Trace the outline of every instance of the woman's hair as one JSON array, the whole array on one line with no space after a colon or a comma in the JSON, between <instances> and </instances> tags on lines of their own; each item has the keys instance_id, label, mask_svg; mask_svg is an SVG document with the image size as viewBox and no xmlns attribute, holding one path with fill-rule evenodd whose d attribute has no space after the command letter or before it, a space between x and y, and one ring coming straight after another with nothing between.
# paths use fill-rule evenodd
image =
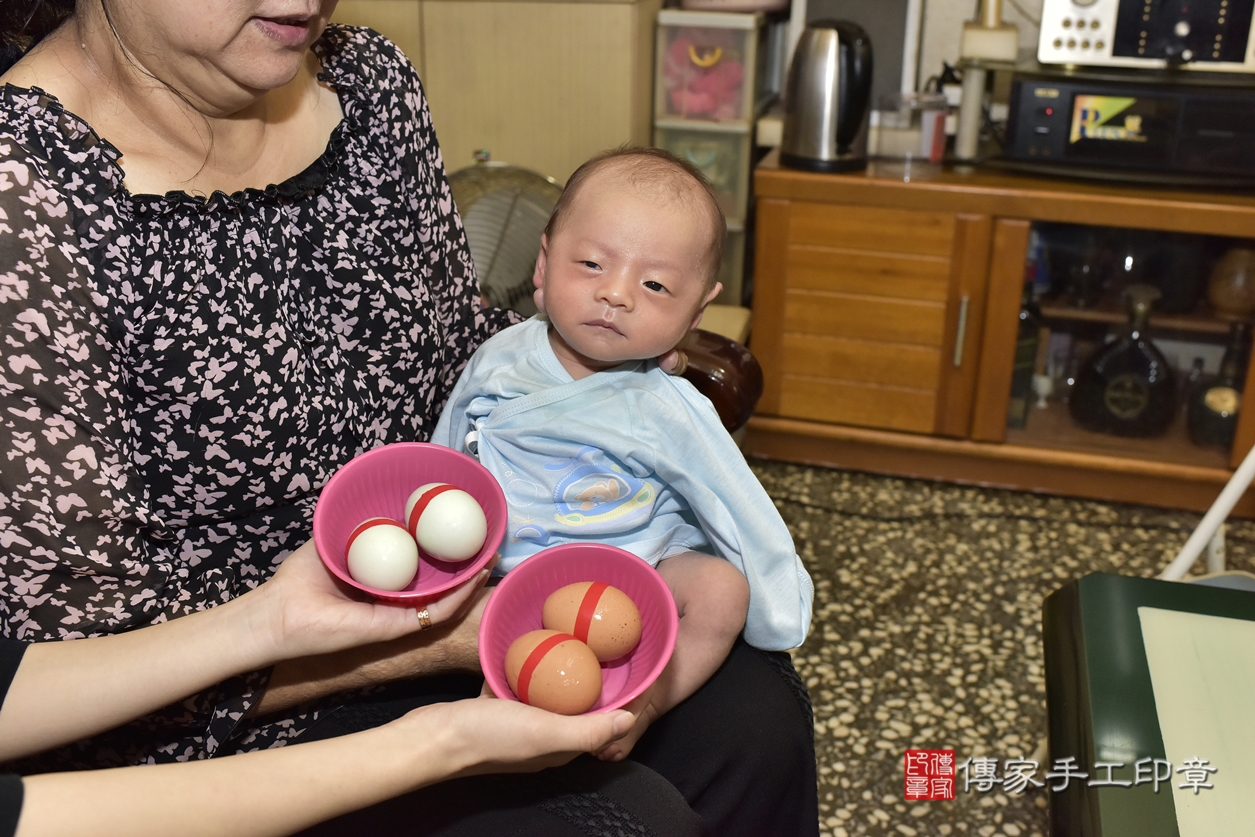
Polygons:
<instances>
[{"instance_id":1,"label":"woman's hair","mask_svg":"<svg viewBox=\"0 0 1255 837\"><path fill-rule=\"evenodd\" d=\"M18 61L24 53L63 23L75 10L76 0L3 0L0 4L0 73L4 73Z\"/></svg>"},{"instance_id":2,"label":"woman's hair","mask_svg":"<svg viewBox=\"0 0 1255 837\"><path fill-rule=\"evenodd\" d=\"M706 287L712 287L718 276L727 233L726 221L713 188L707 178L697 166L661 148L626 145L597 155L580 166L570 177L552 212L544 233L551 240L561 228L577 193L589 178L603 168L612 167L636 188L669 200L678 200L707 217L710 235L706 244L704 262L707 266Z\"/></svg>"}]
</instances>

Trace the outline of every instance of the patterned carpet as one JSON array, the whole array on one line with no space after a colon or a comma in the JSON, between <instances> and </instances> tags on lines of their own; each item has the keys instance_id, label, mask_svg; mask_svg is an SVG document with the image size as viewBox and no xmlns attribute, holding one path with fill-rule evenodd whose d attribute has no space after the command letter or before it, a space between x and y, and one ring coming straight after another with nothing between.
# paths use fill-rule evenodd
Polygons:
<instances>
[{"instance_id":1,"label":"patterned carpet","mask_svg":"<svg viewBox=\"0 0 1255 837\"><path fill-rule=\"evenodd\" d=\"M809 639L793 656L815 704L821 828L824 837L946 835L1041 837L1048 833L1047 790L1031 788L1021 794L963 792L961 773L954 802L904 802L903 750L953 749L960 764L970 757L1034 759L1042 765L1038 781L1049 768L1044 748L1046 718L1040 619L1043 598L1067 582L1095 570L1153 577L1170 561L1200 519L1197 514L901 479L753 460L751 464L787 522L816 585L815 619ZM1255 523L1231 520L1227 536L1228 568L1255 570Z\"/></svg>"}]
</instances>

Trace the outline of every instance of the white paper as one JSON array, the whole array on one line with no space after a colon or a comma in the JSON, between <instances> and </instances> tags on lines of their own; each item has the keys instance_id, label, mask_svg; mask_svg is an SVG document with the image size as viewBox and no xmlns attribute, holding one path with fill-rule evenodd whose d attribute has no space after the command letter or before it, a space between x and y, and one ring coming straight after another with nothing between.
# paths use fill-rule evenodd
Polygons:
<instances>
[{"instance_id":1,"label":"white paper","mask_svg":"<svg viewBox=\"0 0 1255 837\"><path fill-rule=\"evenodd\" d=\"M1255 621L1139 606L1139 615L1166 757L1173 765L1172 791L1181 837L1212 837L1252 833L1255 821L1255 688ZM1196 791L1180 787L1190 777L1179 771L1191 759L1206 759L1217 772L1204 775L1213 788Z\"/></svg>"}]
</instances>

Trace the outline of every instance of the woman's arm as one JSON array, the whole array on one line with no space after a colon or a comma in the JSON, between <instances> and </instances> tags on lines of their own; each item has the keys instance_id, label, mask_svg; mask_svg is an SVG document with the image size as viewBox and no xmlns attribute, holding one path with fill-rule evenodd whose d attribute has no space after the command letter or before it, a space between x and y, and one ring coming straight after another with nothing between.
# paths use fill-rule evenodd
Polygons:
<instances>
[{"instance_id":1,"label":"woman's arm","mask_svg":"<svg viewBox=\"0 0 1255 837\"><path fill-rule=\"evenodd\" d=\"M254 716L265 715L341 692L397 680L460 671L478 671L478 629L480 617L490 591L481 588L473 596L466 611L444 624L424 632L335 653L286 660L275 665L266 689L250 713Z\"/></svg>"},{"instance_id":2,"label":"woman's arm","mask_svg":"<svg viewBox=\"0 0 1255 837\"><path fill-rule=\"evenodd\" d=\"M26 651L0 710L0 760L7 760L76 740L113 727L189 695L240 672L258 669L280 660L339 651L349 647L385 641L416 632L421 626L413 608L350 599L327 572L310 541L287 557L274 576L260 587L226 604L162 624L114 636L35 644ZM427 605L434 623L458 618L487 578L487 569L440 600Z\"/></svg>"},{"instance_id":3,"label":"woman's arm","mask_svg":"<svg viewBox=\"0 0 1255 837\"><path fill-rule=\"evenodd\" d=\"M597 749L627 731L633 718L626 712L570 717L556 715L512 701L477 699L423 707L387 725L340 738L199 762L32 776L25 779L25 796L17 837L76 837L138 837L167 834L246 837L287 834L324 820L454 776L491 772L525 771L566 762L579 753Z\"/></svg>"}]
</instances>

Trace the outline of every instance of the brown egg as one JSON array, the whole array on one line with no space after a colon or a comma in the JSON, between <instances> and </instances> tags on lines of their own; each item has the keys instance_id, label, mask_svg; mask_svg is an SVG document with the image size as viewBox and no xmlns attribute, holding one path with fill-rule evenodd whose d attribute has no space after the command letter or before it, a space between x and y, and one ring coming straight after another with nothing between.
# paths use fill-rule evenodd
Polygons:
<instances>
[{"instance_id":1,"label":"brown egg","mask_svg":"<svg viewBox=\"0 0 1255 837\"><path fill-rule=\"evenodd\" d=\"M639 642L641 633L641 618L638 608L628 596L617 588L601 582L579 582L562 587L550 595L544 604L542 620L545 628L569 633L588 644L601 662L618 659L633 650Z\"/></svg>"},{"instance_id":2,"label":"brown egg","mask_svg":"<svg viewBox=\"0 0 1255 837\"><path fill-rule=\"evenodd\" d=\"M505 662L506 677L511 688L522 702L560 714L575 715L585 712L595 704L600 696L602 684L601 667L589 646L568 634L550 630L536 630L524 634L513 642L507 651Z\"/></svg>"}]
</instances>

